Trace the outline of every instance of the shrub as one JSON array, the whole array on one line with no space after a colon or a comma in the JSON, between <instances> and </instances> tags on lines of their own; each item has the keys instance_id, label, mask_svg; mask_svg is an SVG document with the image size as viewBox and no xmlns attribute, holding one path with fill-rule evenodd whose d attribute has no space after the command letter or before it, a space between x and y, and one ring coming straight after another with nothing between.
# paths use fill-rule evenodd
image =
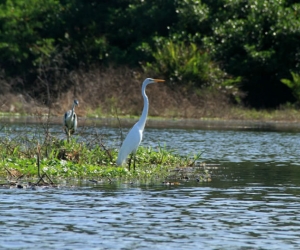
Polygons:
<instances>
[{"instance_id":1,"label":"shrub","mask_svg":"<svg viewBox=\"0 0 300 250\"><path fill-rule=\"evenodd\" d=\"M201 86L207 84L209 77L209 69L211 62L210 58L208 54L199 50L196 45L197 44L191 43L187 44L184 42L179 42L175 43L170 40L166 40L162 39L162 40L158 42L157 50L152 53L154 59L153 63L147 62L144 68L145 71L154 71L157 75L162 75L166 78L168 78L173 82L180 84L184 83L188 83L197 86Z\"/></svg>"},{"instance_id":2,"label":"shrub","mask_svg":"<svg viewBox=\"0 0 300 250\"><path fill-rule=\"evenodd\" d=\"M291 72L292 78L292 80L288 79L281 79L281 82L287 86L291 89L293 94L296 99L297 102L300 103L300 75L294 72Z\"/></svg>"},{"instance_id":3,"label":"shrub","mask_svg":"<svg viewBox=\"0 0 300 250\"><path fill-rule=\"evenodd\" d=\"M168 39L158 39L157 50L152 53L154 60L151 62L147 62L143 67L146 72L153 72L157 75L162 75L165 79L169 78L172 84L185 85L187 89L190 89L206 87L217 89L221 88L227 91L227 93L234 96L235 101L240 102L240 94L238 90L238 85L241 81L241 77L234 78L222 71L218 64L213 61L208 53L203 50L199 49L195 43L180 42L174 42Z\"/></svg>"}]
</instances>

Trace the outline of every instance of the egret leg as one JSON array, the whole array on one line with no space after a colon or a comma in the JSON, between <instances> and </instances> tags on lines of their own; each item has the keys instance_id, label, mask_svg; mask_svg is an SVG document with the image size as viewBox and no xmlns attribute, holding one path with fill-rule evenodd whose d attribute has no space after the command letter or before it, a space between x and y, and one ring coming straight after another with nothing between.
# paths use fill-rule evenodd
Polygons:
<instances>
[{"instance_id":1,"label":"egret leg","mask_svg":"<svg viewBox=\"0 0 300 250\"><path fill-rule=\"evenodd\" d=\"M128 168L130 172L130 168L133 154L130 154L130 157L128 163Z\"/></svg>"},{"instance_id":2,"label":"egret leg","mask_svg":"<svg viewBox=\"0 0 300 250\"><path fill-rule=\"evenodd\" d=\"M136 159L136 155L134 154L133 158L134 156L134 172L135 170L135 165Z\"/></svg>"}]
</instances>

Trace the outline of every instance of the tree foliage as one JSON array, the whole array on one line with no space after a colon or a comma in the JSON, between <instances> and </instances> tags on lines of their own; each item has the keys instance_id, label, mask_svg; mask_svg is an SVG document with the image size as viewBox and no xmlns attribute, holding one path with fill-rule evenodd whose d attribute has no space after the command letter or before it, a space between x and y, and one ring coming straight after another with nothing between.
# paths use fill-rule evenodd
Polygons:
<instances>
[{"instance_id":1,"label":"tree foliage","mask_svg":"<svg viewBox=\"0 0 300 250\"><path fill-rule=\"evenodd\" d=\"M72 70L80 65L87 67L93 64L110 65L108 64L139 66L149 69L150 65L155 72L172 80L174 84L191 84L195 86L212 86L218 77L221 81L232 79L243 79L239 87L247 93L244 102L255 107L275 107L280 104L295 99L291 90L280 80L290 78L290 71L299 74L300 60L300 4L291 0L218 0L214 1L204 0L155 0L151 1L131 0L105 0L101 1L89 0L8 0L0 2L0 67L8 77L22 77L22 86L32 87L40 75L41 67L52 69L62 68ZM50 70L49 74L55 73ZM211 77L213 71L215 76Z\"/></svg>"},{"instance_id":2,"label":"tree foliage","mask_svg":"<svg viewBox=\"0 0 300 250\"><path fill-rule=\"evenodd\" d=\"M216 21L211 26L213 31L212 35L206 38L206 46L210 48L217 59L222 61L227 72L234 75L240 75L247 80L242 87L249 92L248 99L251 103L255 103L260 106L273 106L290 98L290 91L279 81L283 77L287 77L290 70L299 71L300 63L299 51L300 25L300 4L290 3L292 1L276 0L259 1L257 0L244 1L240 0L228 0L224 1L216 1L220 3L219 8L223 7L224 11L220 11L214 12L213 17Z\"/></svg>"}]
</instances>

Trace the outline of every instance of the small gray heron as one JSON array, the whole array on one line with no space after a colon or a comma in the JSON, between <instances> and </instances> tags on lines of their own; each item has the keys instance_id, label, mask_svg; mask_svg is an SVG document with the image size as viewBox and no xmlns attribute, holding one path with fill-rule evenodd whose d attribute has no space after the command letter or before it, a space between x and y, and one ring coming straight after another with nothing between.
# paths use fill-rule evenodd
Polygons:
<instances>
[{"instance_id":1,"label":"small gray heron","mask_svg":"<svg viewBox=\"0 0 300 250\"><path fill-rule=\"evenodd\" d=\"M77 128L77 116L75 112L75 106L77 106L79 105L79 101L75 99L73 105L72 109L66 112L63 118L64 130L67 136L67 140L69 141L70 136L75 133L75 132Z\"/></svg>"}]
</instances>

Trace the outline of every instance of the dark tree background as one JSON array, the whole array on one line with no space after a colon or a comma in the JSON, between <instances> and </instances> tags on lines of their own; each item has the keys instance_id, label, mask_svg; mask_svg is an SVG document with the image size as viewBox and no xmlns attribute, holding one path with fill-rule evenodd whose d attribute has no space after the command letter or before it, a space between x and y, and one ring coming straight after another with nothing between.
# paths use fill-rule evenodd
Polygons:
<instances>
[{"instance_id":1,"label":"dark tree background","mask_svg":"<svg viewBox=\"0 0 300 250\"><path fill-rule=\"evenodd\" d=\"M9 1L0 1L0 66L3 78L14 78L21 79L12 87L15 92L35 87L43 74L50 76L61 70L70 71L80 67L88 68L93 65L102 65L127 66L144 70L150 62L152 67L159 71L176 84L190 84L187 79L198 81L197 74L207 71L207 75L214 74L214 77L206 77L203 81L209 82L204 86L214 86L210 79L227 80L226 85L230 84L224 74L240 81L238 85L232 80L233 85L246 93L243 103L251 107L262 108L275 108L284 103L296 101L291 89L280 81L284 78L291 79L291 71L299 75L300 59L300 5L298 1L284 0L218 0L214 1L202 0L154 0L150 1L132 0L110 0L94 1L72 0L13 0ZM57 87L57 77L48 77L53 83L49 88L53 91L64 89ZM184 58L190 57L194 60L192 65L186 66L192 60L178 61L178 52ZM176 78L177 71L188 72L190 78L184 78L184 73ZM164 58L164 67L173 67L169 70L163 69L159 58ZM203 61L207 62L208 58L210 67L205 68ZM174 71L174 61L177 68ZM167 46L173 46L172 50ZM193 84L197 87L201 84ZM196 69L202 67L201 71Z\"/></svg>"}]
</instances>

